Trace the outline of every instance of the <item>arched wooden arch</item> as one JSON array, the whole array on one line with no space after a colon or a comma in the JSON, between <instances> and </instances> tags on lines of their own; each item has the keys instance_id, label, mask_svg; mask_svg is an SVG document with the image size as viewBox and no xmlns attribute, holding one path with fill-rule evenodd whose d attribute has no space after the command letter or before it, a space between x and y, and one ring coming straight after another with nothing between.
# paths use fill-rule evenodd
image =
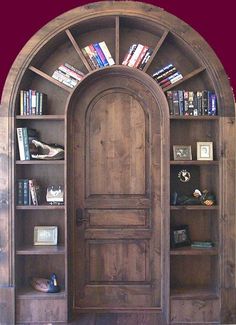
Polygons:
<instances>
[{"instance_id":1,"label":"arched wooden arch","mask_svg":"<svg viewBox=\"0 0 236 325\"><path fill-rule=\"evenodd\" d=\"M138 315L136 310L133 316L136 320L143 319L146 324L166 324L170 322L213 322L230 323L235 322L235 288L236 282L235 259L235 112L233 96L226 73L215 53L201 36L183 21L157 7L139 2L125 1L101 1L76 8L56 18L41 29L30 39L17 57L8 75L2 96L0 113L1 133L0 155L1 159L0 172L1 183L0 190L0 322L31 322L66 321L68 312L67 304L72 307L68 282L68 252L71 248L66 224L72 209L69 203L64 210L50 212L55 223L58 221L57 213L62 217L58 224L63 234L62 238L63 249L55 255L51 252L51 257L65 289L59 298L43 299L19 288L25 283L32 268L41 252L32 253L30 249L21 249L21 243L29 244L31 236L27 234L27 230L31 231L36 220L44 222L44 210L35 211L35 222L30 219L31 209L16 209L16 192L15 187L17 178L26 177L26 170L33 178L37 175L37 164L26 165L18 161L16 135L16 127L22 125L37 127L52 141L69 142L64 131L70 129L72 104L80 90L94 78L105 78L106 74L127 76L129 72L134 79L146 85L158 104L163 109L161 114L164 140L167 145L164 149L168 151L173 146L175 128L174 124L179 124L171 120L169 134L169 122L167 116L167 102L164 97L167 90L178 89L198 90L209 89L217 93L218 115L213 122L203 119L203 123L209 128L209 132L198 122L196 129L215 143L217 161L212 169L217 170L215 178L211 172L203 171L204 179L200 182L205 185L213 177L218 199L217 209L209 212L211 221L215 212L217 221L212 221L219 248L217 255L207 258L202 255L201 259L209 259L219 271L213 274L214 281L209 281L216 291L216 295L196 295L170 296L170 283L162 283L163 289L160 313ZM19 117L19 102L20 90L32 88L48 93L48 114L52 116L41 120L33 119L23 119ZM107 42L115 62L115 66L93 72L81 50L84 46L97 41L98 38ZM154 50L152 57L143 71L122 67L122 60L131 42L147 42ZM156 66L161 67L167 63L167 57L175 63L185 77L172 87L161 90L150 77ZM53 71L67 60L82 70L87 76L76 89L71 89L51 78ZM173 270L175 264L171 260L179 260L179 256L169 257L169 236L168 231L170 206L168 202L169 194L166 193L164 207L168 219L163 220L163 240L166 244L162 256L167 279L169 275L169 259ZM52 176L66 184L69 167L69 157L66 162L55 166L38 166L43 172L41 176L44 185L48 174ZM52 309L56 302L60 312L52 312L51 319L43 319L43 311ZM163 169L168 175L169 159L165 150L163 157ZM195 305L199 298L204 304L204 314ZM114 317L128 324L127 318L118 314ZM169 178L164 181L164 192L171 182ZM194 313L180 312L183 306ZM58 265L57 258L64 265L62 270ZM187 125L187 132L191 133L193 128ZM19 235L19 228L21 233L25 233L25 239ZM175 273L173 278L179 279L179 274ZM177 135L176 139L181 142L181 136ZM25 218L29 221L29 229L26 224ZM207 260L208 271L211 263ZM68 121L65 117L68 108ZM56 169L61 170L59 177ZM194 120L188 124L193 126ZM46 259L41 257L44 264ZM26 303L31 299L31 304Z\"/></svg>"}]
</instances>

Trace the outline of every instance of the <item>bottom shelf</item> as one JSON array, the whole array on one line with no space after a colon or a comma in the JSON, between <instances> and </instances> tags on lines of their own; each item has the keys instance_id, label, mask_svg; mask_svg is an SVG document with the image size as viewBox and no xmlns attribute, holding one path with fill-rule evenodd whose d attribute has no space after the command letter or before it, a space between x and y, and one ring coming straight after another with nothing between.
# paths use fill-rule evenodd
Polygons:
<instances>
[{"instance_id":1,"label":"bottom shelf","mask_svg":"<svg viewBox=\"0 0 236 325\"><path fill-rule=\"evenodd\" d=\"M219 298L219 292L214 288L203 288L187 287L183 287L181 288L177 288L171 289L170 294L170 298L173 299L200 299L204 300L217 299Z\"/></svg>"},{"instance_id":2,"label":"bottom shelf","mask_svg":"<svg viewBox=\"0 0 236 325\"><path fill-rule=\"evenodd\" d=\"M64 288L58 293L48 293L40 292L35 290L29 286L25 287L22 287L16 290L16 298L19 299L41 299L39 298L46 299L63 299L67 296Z\"/></svg>"}]
</instances>

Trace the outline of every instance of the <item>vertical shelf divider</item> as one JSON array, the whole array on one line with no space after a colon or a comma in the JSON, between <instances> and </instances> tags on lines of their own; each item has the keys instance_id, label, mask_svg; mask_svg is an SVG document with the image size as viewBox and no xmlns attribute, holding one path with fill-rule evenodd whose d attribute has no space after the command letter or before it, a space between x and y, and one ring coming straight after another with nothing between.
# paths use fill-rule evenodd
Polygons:
<instances>
[{"instance_id":1,"label":"vertical shelf divider","mask_svg":"<svg viewBox=\"0 0 236 325\"><path fill-rule=\"evenodd\" d=\"M119 56L120 48L120 18L121 17L117 16L115 18L115 61L117 65L119 65L120 55Z\"/></svg>"}]
</instances>

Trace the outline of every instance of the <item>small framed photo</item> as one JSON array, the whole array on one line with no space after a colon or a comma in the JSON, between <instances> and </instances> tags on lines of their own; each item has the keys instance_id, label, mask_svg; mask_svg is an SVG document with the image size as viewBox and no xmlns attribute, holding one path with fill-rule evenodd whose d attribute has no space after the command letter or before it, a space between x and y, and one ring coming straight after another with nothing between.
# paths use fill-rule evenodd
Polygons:
<instances>
[{"instance_id":1,"label":"small framed photo","mask_svg":"<svg viewBox=\"0 0 236 325\"><path fill-rule=\"evenodd\" d=\"M57 245L58 235L58 227L56 226L35 226L34 229L34 245Z\"/></svg>"},{"instance_id":2,"label":"small framed photo","mask_svg":"<svg viewBox=\"0 0 236 325\"><path fill-rule=\"evenodd\" d=\"M188 225L177 225L173 227L172 226L170 232L170 236L171 248L176 248L186 246L190 246L191 244L190 236L189 233L189 229Z\"/></svg>"},{"instance_id":3,"label":"small framed photo","mask_svg":"<svg viewBox=\"0 0 236 325\"><path fill-rule=\"evenodd\" d=\"M191 146L181 145L174 145L173 148L173 152L174 160L192 160L192 157Z\"/></svg>"},{"instance_id":4,"label":"small framed photo","mask_svg":"<svg viewBox=\"0 0 236 325\"><path fill-rule=\"evenodd\" d=\"M197 142L197 160L213 160L213 142Z\"/></svg>"}]
</instances>

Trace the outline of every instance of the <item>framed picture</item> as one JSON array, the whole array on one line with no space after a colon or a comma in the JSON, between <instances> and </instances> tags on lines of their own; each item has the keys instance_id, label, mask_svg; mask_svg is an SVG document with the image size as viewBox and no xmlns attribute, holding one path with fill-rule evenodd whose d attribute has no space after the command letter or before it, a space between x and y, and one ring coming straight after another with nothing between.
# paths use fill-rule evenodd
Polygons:
<instances>
[{"instance_id":1,"label":"framed picture","mask_svg":"<svg viewBox=\"0 0 236 325\"><path fill-rule=\"evenodd\" d=\"M173 148L173 152L174 160L192 160L192 157L191 146L179 145L174 145Z\"/></svg>"},{"instance_id":2,"label":"framed picture","mask_svg":"<svg viewBox=\"0 0 236 325\"><path fill-rule=\"evenodd\" d=\"M213 160L213 143L211 142L197 142L197 160Z\"/></svg>"},{"instance_id":3,"label":"framed picture","mask_svg":"<svg viewBox=\"0 0 236 325\"><path fill-rule=\"evenodd\" d=\"M191 242L189 234L189 229L188 225L177 225L173 227L172 226L170 232L170 236L171 248L174 248L186 246L190 246L191 244Z\"/></svg>"},{"instance_id":4,"label":"framed picture","mask_svg":"<svg viewBox=\"0 0 236 325\"><path fill-rule=\"evenodd\" d=\"M35 226L34 229L34 245L57 245L58 235L58 227L56 226Z\"/></svg>"}]
</instances>

